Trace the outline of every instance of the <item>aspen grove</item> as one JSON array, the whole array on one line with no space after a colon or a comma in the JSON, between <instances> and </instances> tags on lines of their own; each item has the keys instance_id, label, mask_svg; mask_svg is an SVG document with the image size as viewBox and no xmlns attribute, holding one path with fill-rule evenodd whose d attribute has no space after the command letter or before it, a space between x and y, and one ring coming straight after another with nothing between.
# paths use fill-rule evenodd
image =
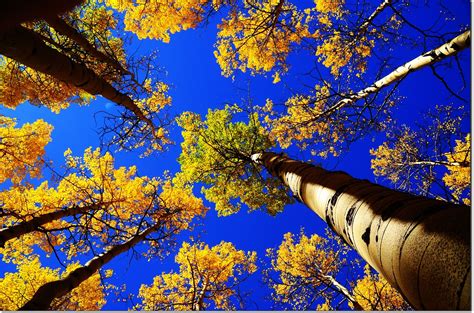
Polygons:
<instances>
[{"instance_id":1,"label":"aspen grove","mask_svg":"<svg viewBox=\"0 0 474 313\"><path fill-rule=\"evenodd\" d=\"M445 1L377 0L4 0L0 12L0 310L198 310L368 310L471 310L471 64L470 1L464 0Z\"/></svg>"}]
</instances>

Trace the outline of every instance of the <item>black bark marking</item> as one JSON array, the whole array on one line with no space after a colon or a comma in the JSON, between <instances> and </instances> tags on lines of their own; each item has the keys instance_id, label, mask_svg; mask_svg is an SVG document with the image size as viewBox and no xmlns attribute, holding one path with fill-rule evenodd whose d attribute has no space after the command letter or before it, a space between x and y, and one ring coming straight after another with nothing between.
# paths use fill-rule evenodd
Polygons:
<instances>
[{"instance_id":1,"label":"black bark marking","mask_svg":"<svg viewBox=\"0 0 474 313\"><path fill-rule=\"evenodd\" d=\"M360 192L360 196L358 200L353 204L346 215L346 222L349 222L348 217L352 224L353 224L358 211L361 206L368 203L372 203L377 200L381 199L387 196L391 192L385 188L374 184L367 180L358 180L361 188L358 192ZM354 247L353 237L354 238L353 230L350 224L346 223L345 228L348 234L348 240L352 243L350 245ZM375 189L378 191L374 193L374 187L378 187L382 189ZM363 184L364 182L369 183L369 186L366 186ZM347 216L351 213L351 217Z\"/></svg>"},{"instance_id":2,"label":"black bark marking","mask_svg":"<svg viewBox=\"0 0 474 313\"><path fill-rule=\"evenodd\" d=\"M380 220L379 221L377 227L375 241L378 242L379 238L379 232L381 227L381 223L382 224Z\"/></svg>"},{"instance_id":3,"label":"black bark marking","mask_svg":"<svg viewBox=\"0 0 474 313\"><path fill-rule=\"evenodd\" d=\"M351 237L349 236L347 230L346 232L346 228L348 228L352 226L354 219L356 210L356 206L354 205L350 207L351 208L347 211L346 218L346 224L343 230L347 237L351 246L354 246L354 244Z\"/></svg>"},{"instance_id":4,"label":"black bark marking","mask_svg":"<svg viewBox=\"0 0 474 313\"><path fill-rule=\"evenodd\" d=\"M435 51L433 50L431 51L430 51L424 54L423 56L425 57L429 57L433 59L437 59L438 57Z\"/></svg>"},{"instance_id":5,"label":"black bark marking","mask_svg":"<svg viewBox=\"0 0 474 313\"><path fill-rule=\"evenodd\" d=\"M352 241L345 228L343 230L343 235L345 236L340 236L346 244L347 244L352 247L354 246ZM347 240L346 238L347 236Z\"/></svg>"},{"instance_id":6,"label":"black bark marking","mask_svg":"<svg viewBox=\"0 0 474 313\"><path fill-rule=\"evenodd\" d=\"M334 226L335 222L333 214L334 208L336 204L338 199L343 193L346 188L352 184L350 183L346 184L344 184L340 187L338 188L334 194L330 199L326 207L326 211L325 213L326 217L326 221L328 225L331 229L337 233Z\"/></svg>"},{"instance_id":7,"label":"black bark marking","mask_svg":"<svg viewBox=\"0 0 474 313\"><path fill-rule=\"evenodd\" d=\"M330 216L326 214L326 218L325 220L330 229L336 233L337 233L337 232L334 226L334 220Z\"/></svg>"},{"instance_id":8,"label":"black bark marking","mask_svg":"<svg viewBox=\"0 0 474 313\"><path fill-rule=\"evenodd\" d=\"M348 211L346 215L346 221L348 226L351 226L354 220L355 210L355 206L352 206Z\"/></svg>"},{"instance_id":9,"label":"black bark marking","mask_svg":"<svg viewBox=\"0 0 474 313\"><path fill-rule=\"evenodd\" d=\"M451 48L457 51L459 51L461 47L455 43L452 43Z\"/></svg>"},{"instance_id":10,"label":"black bark marking","mask_svg":"<svg viewBox=\"0 0 474 313\"><path fill-rule=\"evenodd\" d=\"M365 242L367 246L370 244L370 233L371 225L369 225L366 229L364 233L361 237L364 242Z\"/></svg>"}]
</instances>

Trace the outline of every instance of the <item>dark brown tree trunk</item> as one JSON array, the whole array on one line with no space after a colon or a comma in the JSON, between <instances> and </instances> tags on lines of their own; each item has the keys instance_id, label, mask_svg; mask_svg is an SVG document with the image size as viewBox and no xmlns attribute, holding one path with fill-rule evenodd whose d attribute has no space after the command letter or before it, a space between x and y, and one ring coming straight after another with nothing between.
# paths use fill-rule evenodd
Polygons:
<instances>
[{"instance_id":1,"label":"dark brown tree trunk","mask_svg":"<svg viewBox=\"0 0 474 313\"><path fill-rule=\"evenodd\" d=\"M83 207L76 206L63 210L61 210L37 216L28 221L25 221L13 226L1 229L0 230L0 248L3 248L5 243L13 238L17 238L25 234L32 232L36 230L41 226L64 217L71 216L83 213L92 210L98 210L105 203L102 203L98 205L83 206Z\"/></svg>"},{"instance_id":2,"label":"dark brown tree trunk","mask_svg":"<svg viewBox=\"0 0 474 313\"><path fill-rule=\"evenodd\" d=\"M156 225L145 230L128 241L120 245L114 246L104 253L93 258L83 266L69 273L65 278L44 284L36 292L31 300L18 310L48 310L52 302L55 298L59 298L65 295L78 286L93 275L104 265L120 254L129 250L138 243L144 240L149 235L157 230L161 226L158 222Z\"/></svg>"},{"instance_id":3,"label":"dark brown tree trunk","mask_svg":"<svg viewBox=\"0 0 474 313\"><path fill-rule=\"evenodd\" d=\"M67 37L75 42L80 46L87 52L101 62L108 64L113 67L119 71L123 74L131 74L127 71L126 71L118 61L105 54L94 47L79 31L72 27L66 22L58 16L46 18L47 23L51 26L60 34Z\"/></svg>"},{"instance_id":4,"label":"dark brown tree trunk","mask_svg":"<svg viewBox=\"0 0 474 313\"><path fill-rule=\"evenodd\" d=\"M417 309L440 310L471 310L471 270L470 226L471 216L469 207L395 191L363 180L356 179L343 172L331 172L307 163L296 161L281 155L266 152L252 156L253 161L264 166L273 175L280 178L300 200L316 213L375 269L384 276L391 285L398 289L411 305Z\"/></svg>"},{"instance_id":5,"label":"dark brown tree trunk","mask_svg":"<svg viewBox=\"0 0 474 313\"><path fill-rule=\"evenodd\" d=\"M72 10L76 5L80 4L83 0L4 0L1 2L0 17L0 31L20 25L22 23L42 19L53 16Z\"/></svg>"},{"instance_id":6,"label":"dark brown tree trunk","mask_svg":"<svg viewBox=\"0 0 474 313\"><path fill-rule=\"evenodd\" d=\"M93 95L99 95L124 107L131 111L141 120L154 129L153 123L147 118L130 97L120 92L109 83L97 75L85 66L75 62L68 57L62 54L56 50L47 46L35 33L21 26L19 26L0 33L0 53L39 72L49 75L59 80L77 87Z\"/></svg>"}]
</instances>

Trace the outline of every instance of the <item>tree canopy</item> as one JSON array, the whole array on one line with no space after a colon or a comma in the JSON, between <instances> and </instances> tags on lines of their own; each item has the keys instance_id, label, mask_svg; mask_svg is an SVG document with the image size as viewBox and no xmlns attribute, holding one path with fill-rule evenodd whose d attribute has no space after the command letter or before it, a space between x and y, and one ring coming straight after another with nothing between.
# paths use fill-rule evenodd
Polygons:
<instances>
[{"instance_id":1,"label":"tree canopy","mask_svg":"<svg viewBox=\"0 0 474 313\"><path fill-rule=\"evenodd\" d=\"M200 243L192 245L185 241L174 259L179 265L179 273L164 273L154 278L151 286L142 285L139 294L143 301L143 306L139 309L150 310L203 310L211 306L217 309L231 310L235 308L229 298L238 296L238 285L249 275L256 271L256 255L254 251L246 253L241 250L237 250L231 243L223 242L213 247Z\"/></svg>"},{"instance_id":2,"label":"tree canopy","mask_svg":"<svg viewBox=\"0 0 474 313\"><path fill-rule=\"evenodd\" d=\"M0 256L0 310L267 310L272 309L351 310L470 309L470 207L471 199L470 58L470 5L468 1L421 2L404 0L92 0L63 2L54 0L6 0L0 7Z\"/></svg>"}]
</instances>

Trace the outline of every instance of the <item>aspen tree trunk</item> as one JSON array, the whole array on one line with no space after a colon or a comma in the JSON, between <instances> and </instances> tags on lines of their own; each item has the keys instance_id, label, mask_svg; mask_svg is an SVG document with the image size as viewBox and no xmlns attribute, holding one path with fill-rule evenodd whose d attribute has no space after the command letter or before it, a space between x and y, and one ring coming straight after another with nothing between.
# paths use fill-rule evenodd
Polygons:
<instances>
[{"instance_id":1,"label":"aspen tree trunk","mask_svg":"<svg viewBox=\"0 0 474 313\"><path fill-rule=\"evenodd\" d=\"M55 29L58 33L67 37L75 42L80 46L87 52L98 60L104 63L108 64L113 67L119 71L123 74L131 74L125 70L119 62L95 48L81 33L58 16L54 16L46 19L46 22Z\"/></svg>"},{"instance_id":2,"label":"aspen tree trunk","mask_svg":"<svg viewBox=\"0 0 474 313\"><path fill-rule=\"evenodd\" d=\"M76 5L80 4L83 0L2 0L0 14L0 30L4 30L13 27L17 26L21 23L36 20L43 19L47 17L57 15L73 9Z\"/></svg>"},{"instance_id":3,"label":"aspen tree trunk","mask_svg":"<svg viewBox=\"0 0 474 313\"><path fill-rule=\"evenodd\" d=\"M322 275L323 282L335 289L346 298L348 302L352 303L354 305L354 309L358 311L363 311L364 309L350 293L348 289L341 284L333 277L329 275Z\"/></svg>"},{"instance_id":4,"label":"aspen tree trunk","mask_svg":"<svg viewBox=\"0 0 474 313\"><path fill-rule=\"evenodd\" d=\"M470 310L471 290L470 207L458 205L396 191L362 180L356 179L343 172L331 172L307 163L296 161L284 156L266 152L252 155L253 162L263 165L272 175L280 178L292 191L295 196L321 217L328 225L350 245L376 270L384 276L391 285L398 289L410 304L417 309L442 310Z\"/></svg>"},{"instance_id":5,"label":"aspen tree trunk","mask_svg":"<svg viewBox=\"0 0 474 313\"><path fill-rule=\"evenodd\" d=\"M394 163L398 166L406 166L404 165L412 166L418 166L416 165L423 166L440 166L461 167L470 167L470 163L468 161L464 162L458 162L438 161L413 161L415 162L401 163Z\"/></svg>"},{"instance_id":6,"label":"aspen tree trunk","mask_svg":"<svg viewBox=\"0 0 474 313\"><path fill-rule=\"evenodd\" d=\"M206 277L201 290L199 293L198 298L194 304L193 305L193 310L196 311L202 311L204 308L204 303L205 293L207 292L207 288L209 283L209 277Z\"/></svg>"},{"instance_id":7,"label":"aspen tree trunk","mask_svg":"<svg viewBox=\"0 0 474 313\"><path fill-rule=\"evenodd\" d=\"M83 213L91 210L95 210L99 209L102 205L106 205L106 203L103 203L99 205L84 206L82 207L76 206L63 210L59 210L54 212L48 213L35 217L28 221L24 221L16 225L1 229L0 230L0 248L3 248L5 243L13 238L17 238L25 234L32 232L36 230L41 226L45 224L59 219L65 217Z\"/></svg>"},{"instance_id":8,"label":"aspen tree trunk","mask_svg":"<svg viewBox=\"0 0 474 313\"><path fill-rule=\"evenodd\" d=\"M375 18L387 7L392 4L392 0L384 0L375 10L364 22L358 29L358 32L365 31Z\"/></svg>"},{"instance_id":9,"label":"aspen tree trunk","mask_svg":"<svg viewBox=\"0 0 474 313\"><path fill-rule=\"evenodd\" d=\"M53 300L65 295L78 286L93 275L104 265L120 254L129 250L138 243L144 240L149 235L157 230L161 226L159 223L145 230L128 241L120 245L114 246L104 253L93 258L83 266L69 273L65 278L44 284L36 292L31 299L22 307L18 310L48 310Z\"/></svg>"},{"instance_id":10,"label":"aspen tree trunk","mask_svg":"<svg viewBox=\"0 0 474 313\"><path fill-rule=\"evenodd\" d=\"M470 46L470 31L467 31L437 48L425 53L422 55L406 63L368 87L356 93L348 95L344 98L313 119L315 120L324 117L341 108L351 104L357 101L365 98L372 94L378 92L385 87L402 79L410 73L418 70L451 56L455 55L460 51Z\"/></svg>"},{"instance_id":11,"label":"aspen tree trunk","mask_svg":"<svg viewBox=\"0 0 474 313\"><path fill-rule=\"evenodd\" d=\"M49 75L59 80L77 87L93 95L100 95L109 100L130 110L141 120L154 129L153 123L147 118L130 97L120 92L107 82L85 66L75 62L68 57L62 54L56 50L47 46L35 33L21 26L19 26L0 33L0 53L39 72Z\"/></svg>"}]
</instances>

